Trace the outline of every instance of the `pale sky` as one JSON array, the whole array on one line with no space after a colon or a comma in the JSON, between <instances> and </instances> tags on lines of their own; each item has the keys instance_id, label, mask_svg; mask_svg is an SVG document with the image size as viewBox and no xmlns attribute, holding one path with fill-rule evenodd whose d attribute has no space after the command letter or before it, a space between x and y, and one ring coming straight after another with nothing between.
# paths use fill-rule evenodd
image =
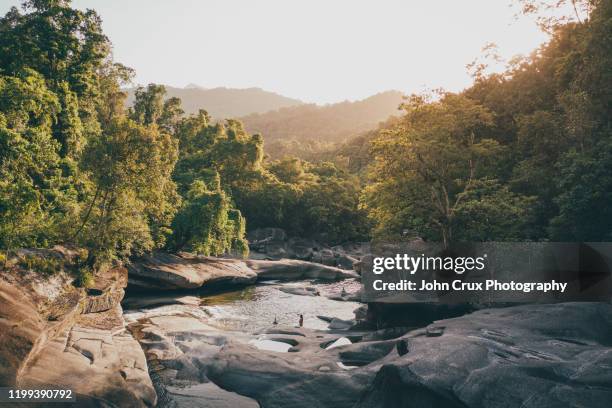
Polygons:
<instances>
[{"instance_id":1,"label":"pale sky","mask_svg":"<svg viewBox=\"0 0 612 408\"><path fill-rule=\"evenodd\" d=\"M518 54L527 54L547 39L530 18L515 19L516 8L510 8L510 0L198 0L76 0L72 3L79 8L93 8L101 15L105 32L113 43L115 60L136 69L136 83L156 82L180 87L193 83L209 88L221 86L239 88L258 87L308 102L327 103L360 99L385 90L396 89L406 93L441 87L453 91L464 89L471 80L464 67L475 58L486 43L494 41L505 59ZM0 13L4 14L11 5L18 5L20 1L0 0Z\"/></svg>"}]
</instances>

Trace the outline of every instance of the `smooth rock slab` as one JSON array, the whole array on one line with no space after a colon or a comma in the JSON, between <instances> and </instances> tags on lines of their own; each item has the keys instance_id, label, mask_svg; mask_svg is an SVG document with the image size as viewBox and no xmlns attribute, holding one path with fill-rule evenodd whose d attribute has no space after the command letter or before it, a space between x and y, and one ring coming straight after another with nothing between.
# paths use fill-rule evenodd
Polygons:
<instances>
[{"instance_id":1,"label":"smooth rock slab","mask_svg":"<svg viewBox=\"0 0 612 408\"><path fill-rule=\"evenodd\" d=\"M317 263L290 259L284 259L273 261L249 259L245 261L250 268L257 273L259 280L266 279L298 280L303 279L311 279L334 280L359 277L355 272L342 269Z\"/></svg>"},{"instance_id":2,"label":"smooth rock slab","mask_svg":"<svg viewBox=\"0 0 612 408\"><path fill-rule=\"evenodd\" d=\"M161 252L135 259L129 267L129 288L135 290L197 289L207 285L217 284L234 285L244 285L255 282L256 275L244 262L239 260L208 257L200 257L185 253L177 255Z\"/></svg>"},{"instance_id":3,"label":"smooth rock slab","mask_svg":"<svg viewBox=\"0 0 612 408\"><path fill-rule=\"evenodd\" d=\"M75 326L50 342L42 349L33 363L24 370L19 382L20 387L40 387L46 385L53 385L71 389L76 393L120 406L141 407L154 407L157 397L148 374L147 364L139 344L129 333L123 332L113 335L109 331Z\"/></svg>"},{"instance_id":4,"label":"smooth rock slab","mask_svg":"<svg viewBox=\"0 0 612 408\"><path fill-rule=\"evenodd\" d=\"M134 260L129 267L129 288L136 291L152 291L173 290L245 286L259 280L281 279L286 280L316 279L329 280L335 280L359 277L355 272L311 262L287 259L272 261L250 259L246 260L231 259L197 256L186 253L181 253L177 255L160 252Z\"/></svg>"},{"instance_id":5,"label":"smooth rock slab","mask_svg":"<svg viewBox=\"0 0 612 408\"><path fill-rule=\"evenodd\" d=\"M396 349L380 361L383 365L356 407L361 408L422 407L427 406L496 408L501 407L541 408L572 407L604 408L612 406L612 305L603 303L562 303L550 305L530 305L484 310L457 318L438 321L428 329L415 330L402 337L406 352L401 358ZM434 331L438 336L427 336Z\"/></svg>"}]
</instances>

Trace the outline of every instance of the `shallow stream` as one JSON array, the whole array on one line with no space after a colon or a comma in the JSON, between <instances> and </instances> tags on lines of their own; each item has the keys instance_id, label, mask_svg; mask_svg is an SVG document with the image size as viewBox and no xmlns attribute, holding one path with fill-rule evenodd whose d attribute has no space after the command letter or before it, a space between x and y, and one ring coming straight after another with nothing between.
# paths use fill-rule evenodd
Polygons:
<instances>
[{"instance_id":1,"label":"shallow stream","mask_svg":"<svg viewBox=\"0 0 612 408\"><path fill-rule=\"evenodd\" d=\"M199 295L195 293L162 293L152 296L128 296L124 303L124 317L134 335L141 343L149 361L149 369L157 391L160 407L218 406L223 407L259 407L255 400L223 389L212 383L204 380L208 365L226 341L242 344L248 350L259 350L263 353L286 353L301 341L289 340L283 336L265 334L276 327L282 332L294 331L299 325L299 315L303 315L303 326L306 330L325 331L331 319L351 320L355 317L353 311L360 306L359 302L335 300L328 298L354 294L360 289L360 283L351 279L330 283L311 281L284 282L272 281L214 295ZM330 349L345 344L350 344L350 340L343 338L338 343L330 345ZM354 368L339 366L345 370Z\"/></svg>"}]
</instances>

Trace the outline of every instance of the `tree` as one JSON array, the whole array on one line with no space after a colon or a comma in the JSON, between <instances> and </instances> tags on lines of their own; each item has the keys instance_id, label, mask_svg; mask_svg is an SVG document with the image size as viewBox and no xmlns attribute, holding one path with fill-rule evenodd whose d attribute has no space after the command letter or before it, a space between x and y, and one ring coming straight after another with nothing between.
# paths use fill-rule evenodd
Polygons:
<instances>
[{"instance_id":1,"label":"tree","mask_svg":"<svg viewBox=\"0 0 612 408\"><path fill-rule=\"evenodd\" d=\"M62 191L65 181L62 172L62 162L59 143L52 137L51 128L60 110L60 104L55 94L48 90L42 77L32 70L24 70L19 77L0 76L0 247L9 248L26 245L33 246L44 244L52 234L52 219L62 215L61 209L70 198L70 191Z\"/></svg>"},{"instance_id":2,"label":"tree","mask_svg":"<svg viewBox=\"0 0 612 408\"><path fill-rule=\"evenodd\" d=\"M303 192L295 216L300 216L304 233L308 236L313 236L329 243L339 243L351 240L362 240L367 239L369 226L366 220L365 214L359 207L359 183L357 179L338 169L332 163L322 163L311 168L310 173L318 177L313 181L308 183L301 188Z\"/></svg>"},{"instance_id":3,"label":"tree","mask_svg":"<svg viewBox=\"0 0 612 408\"><path fill-rule=\"evenodd\" d=\"M475 181L471 188L463 193L465 196L456 208L455 231L454 239L461 242L478 241L500 241L504 240L515 241L526 239L525 232L533 222L533 208L535 197L517 194L511 191L508 185L501 184L498 180L485 178Z\"/></svg>"},{"instance_id":4,"label":"tree","mask_svg":"<svg viewBox=\"0 0 612 408\"><path fill-rule=\"evenodd\" d=\"M53 136L60 142L62 157L70 157L76 160L91 133L95 133L99 131L96 115L96 105L100 103L98 71L110 55L110 43L102 31L100 17L92 10L82 11L71 8L69 1L55 0L31 0L23 3L24 15L13 7L0 21L0 74L11 76L17 75L25 69L31 69L42 75L49 90L56 94L62 109L52 127Z\"/></svg>"},{"instance_id":5,"label":"tree","mask_svg":"<svg viewBox=\"0 0 612 408\"><path fill-rule=\"evenodd\" d=\"M517 0L520 7L520 12L525 15L535 15L539 27L545 31L550 32L562 25L572 22L576 22L581 23L585 20L600 1L598 0Z\"/></svg>"},{"instance_id":6,"label":"tree","mask_svg":"<svg viewBox=\"0 0 612 408\"><path fill-rule=\"evenodd\" d=\"M610 170L612 166L612 137L599 143L592 151L582 152L573 149L565 155L556 167L559 174L556 180L560 193L555 199L559 209L558 214L552 219L550 228L552 239L567 241L577 240L582 241L609 241L612 237L612 177Z\"/></svg>"},{"instance_id":7,"label":"tree","mask_svg":"<svg viewBox=\"0 0 612 408\"><path fill-rule=\"evenodd\" d=\"M150 125L159 121L163 114L164 108L164 97L166 92L164 85L150 84L145 88L143 87L138 87L135 92L135 99L133 105L129 110L129 114L130 118L139 123L145 125Z\"/></svg>"},{"instance_id":8,"label":"tree","mask_svg":"<svg viewBox=\"0 0 612 408\"><path fill-rule=\"evenodd\" d=\"M92 184L90 188L94 191L76 236L84 235L82 240L93 249L93 254L103 260L117 256L124 257L134 253L141 253L163 245L166 237L170 232L170 224L180 201L171 175L178 156L178 144L170 135L160 132L156 125L141 125L124 116L119 116L110 122L99 138L90 141L84 159L83 167L90 177Z\"/></svg>"},{"instance_id":9,"label":"tree","mask_svg":"<svg viewBox=\"0 0 612 408\"><path fill-rule=\"evenodd\" d=\"M245 219L241 216L240 212L232 207L229 197L220 187L220 176L216 172L208 187L202 180L196 180L192 185L181 209L174 220L173 225L174 232L170 246L174 251L187 250L208 255L221 255L227 253L232 253L242 256L248 255L248 244L244 238L246 227Z\"/></svg>"},{"instance_id":10,"label":"tree","mask_svg":"<svg viewBox=\"0 0 612 408\"><path fill-rule=\"evenodd\" d=\"M405 114L401 121L391 129L383 131L373 143L374 162L371 168L371 184L366 187L363 202L375 225L375 235L399 234L404 230L416 231L428 238L441 240L446 247L455 239L455 231L469 227L458 223L461 210L475 205L468 201L476 199L475 189L479 188L480 195L485 197L491 190L481 189L493 168L494 160L504 151L499 143L481 136L493 123L493 115L484 107L462 95L446 93L437 101L431 101L419 96L414 96L403 106ZM501 221L490 219L490 223Z\"/></svg>"}]
</instances>

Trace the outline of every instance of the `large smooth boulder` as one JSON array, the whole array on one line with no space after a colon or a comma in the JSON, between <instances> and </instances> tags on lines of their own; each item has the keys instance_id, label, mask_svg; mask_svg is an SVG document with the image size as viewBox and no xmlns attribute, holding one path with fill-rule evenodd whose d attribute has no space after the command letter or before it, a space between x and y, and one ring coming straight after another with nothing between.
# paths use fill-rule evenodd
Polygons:
<instances>
[{"instance_id":1,"label":"large smooth boulder","mask_svg":"<svg viewBox=\"0 0 612 408\"><path fill-rule=\"evenodd\" d=\"M88 319L78 320L73 325L42 347L35 360L22 369L19 379L19 386L26 388L39 388L51 385L73 389L80 401L80 396L121 406L140 407L155 407L157 397L148 373L147 362L140 346L130 333L124 330L120 307L117 304L116 309L98 313Z\"/></svg>"},{"instance_id":2,"label":"large smooth boulder","mask_svg":"<svg viewBox=\"0 0 612 408\"><path fill-rule=\"evenodd\" d=\"M354 272L330 266L304 261L288 259L282 259L273 261L251 259L245 260L198 256L186 253L181 253L177 255L160 252L134 260L129 267L129 289L136 291L154 291L192 289L215 289L242 286L254 283L258 280L280 279L287 280L313 279L334 280L358 277Z\"/></svg>"},{"instance_id":3,"label":"large smooth boulder","mask_svg":"<svg viewBox=\"0 0 612 408\"><path fill-rule=\"evenodd\" d=\"M612 305L608 303L564 303L544 305L530 305L484 310L456 318L438 321L426 328L413 331L401 338L402 345L377 363L382 365L375 378L356 406L360 408L420 407L431 406L488 408L509 407L551 408L556 407L610 407L612 401Z\"/></svg>"},{"instance_id":4,"label":"large smooth boulder","mask_svg":"<svg viewBox=\"0 0 612 408\"><path fill-rule=\"evenodd\" d=\"M257 276L242 260L197 256L186 253L181 253L177 255L163 252L158 252L132 261L128 267L130 289L137 290L195 289L204 287L211 288L225 285L239 286L254 283Z\"/></svg>"},{"instance_id":5,"label":"large smooth boulder","mask_svg":"<svg viewBox=\"0 0 612 408\"><path fill-rule=\"evenodd\" d=\"M70 389L76 394L79 406L88 407L111 406L154 407L158 398L149 376L145 356L137 341L125 330L120 304L127 281L127 269L119 267L96 273L94 287L87 290L70 285L73 277L62 271L41 273L26 270L17 263L12 263L10 268L2 271L0 275L0 385L24 388L41 388L48 387ZM31 256L47 257L48 252L37 250L27 254ZM52 256L64 259L64 254L54 249Z\"/></svg>"},{"instance_id":6,"label":"large smooth boulder","mask_svg":"<svg viewBox=\"0 0 612 408\"><path fill-rule=\"evenodd\" d=\"M59 270L52 274L34 271L20 265L22 260L33 256L44 260L52 259L52 264L62 265L66 260L62 251L51 249L22 249L9 259L5 268L0 267L0 386L14 386L17 382L18 374L25 364L32 359L46 342L51 340L69 324L80 311L81 303L85 297L85 292L71 285L73 278L63 270Z\"/></svg>"},{"instance_id":7,"label":"large smooth boulder","mask_svg":"<svg viewBox=\"0 0 612 408\"><path fill-rule=\"evenodd\" d=\"M254 260L250 259L245 261L247 265L255 272L260 280L265 279L281 279L285 280L314 279L333 280L358 277L358 275L352 271L345 270L335 267L311 262L289 259L282 259L277 261L259 260Z\"/></svg>"}]
</instances>

